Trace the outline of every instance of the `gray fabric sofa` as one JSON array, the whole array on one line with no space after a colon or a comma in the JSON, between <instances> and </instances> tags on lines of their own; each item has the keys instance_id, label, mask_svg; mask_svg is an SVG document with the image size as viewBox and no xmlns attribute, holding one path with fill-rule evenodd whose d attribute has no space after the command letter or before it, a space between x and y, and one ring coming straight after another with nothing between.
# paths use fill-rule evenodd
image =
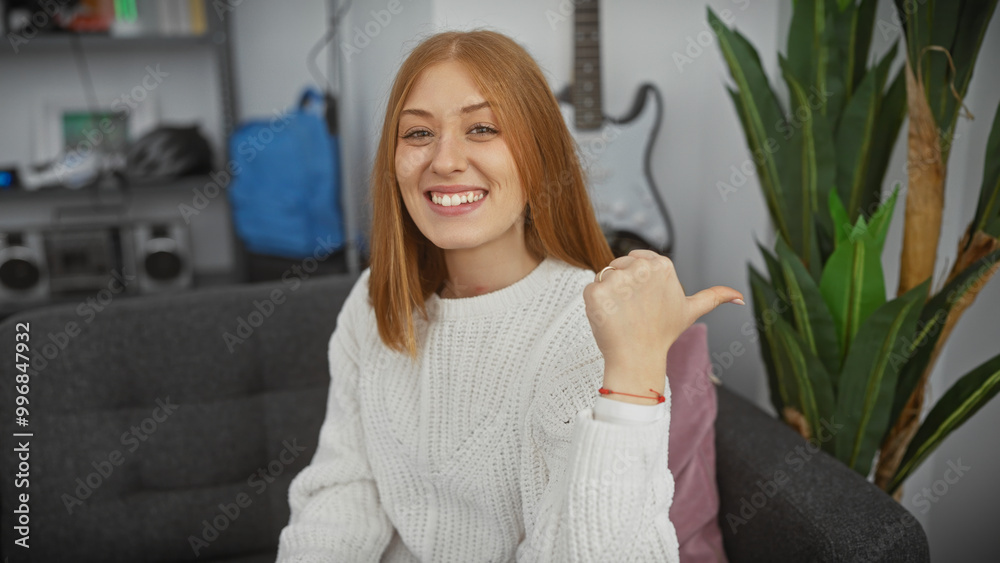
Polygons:
<instances>
[{"instance_id":1,"label":"gray fabric sofa","mask_svg":"<svg viewBox=\"0 0 1000 563\"><path fill-rule=\"evenodd\" d=\"M354 281L344 275L202 290L187 293L115 300L102 309L72 304L23 312L0 323L0 403L2 407L2 552L12 562L273 561L278 535L289 515L286 494L290 480L312 457L324 412L328 375L326 347L339 310ZM720 387L716 428L720 523L729 560L782 562L835 561L929 561L929 549L923 529L896 502L823 452L812 452L797 434L735 393ZM27 426L15 425L16 378L15 341L29 322L31 350L40 353L31 369ZM15 546L23 505L27 504L29 550ZM25 469L14 449L30 451ZM14 476L27 472L28 489Z\"/></svg>"}]
</instances>

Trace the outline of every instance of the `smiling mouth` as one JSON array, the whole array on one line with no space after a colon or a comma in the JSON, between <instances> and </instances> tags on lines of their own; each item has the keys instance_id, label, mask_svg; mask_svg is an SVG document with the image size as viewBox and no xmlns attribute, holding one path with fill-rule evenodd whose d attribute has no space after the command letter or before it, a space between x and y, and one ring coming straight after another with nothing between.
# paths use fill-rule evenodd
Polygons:
<instances>
[{"instance_id":1,"label":"smiling mouth","mask_svg":"<svg viewBox=\"0 0 1000 563\"><path fill-rule=\"evenodd\" d=\"M469 190L471 191L448 194L430 191L426 193L426 197L436 205L446 207L450 207L473 203L482 199L489 193L484 190Z\"/></svg>"}]
</instances>

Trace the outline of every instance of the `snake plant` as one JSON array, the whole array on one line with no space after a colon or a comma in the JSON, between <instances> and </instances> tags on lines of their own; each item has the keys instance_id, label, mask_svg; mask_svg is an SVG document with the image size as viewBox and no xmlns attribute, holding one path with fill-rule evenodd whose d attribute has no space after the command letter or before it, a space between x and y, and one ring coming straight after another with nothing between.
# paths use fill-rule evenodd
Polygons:
<instances>
[{"instance_id":1,"label":"snake plant","mask_svg":"<svg viewBox=\"0 0 1000 563\"><path fill-rule=\"evenodd\" d=\"M771 402L782 419L856 471L899 499L900 485L941 442L1000 391L1000 354L961 377L922 418L924 386L937 356L956 322L1000 265L1000 106L995 112L977 210L961 241L955 266L937 290L931 288L940 226L947 161L956 124L986 29L998 0L896 1L894 22L876 21L876 0L795 0L785 55L778 55L781 78L787 90L788 105L782 103L762 67L759 54L747 38L727 26L709 7L708 20L735 85L729 91L753 159L777 238L773 252L758 243L767 272L747 266L760 346L767 373ZM880 258L901 185L883 195L882 186L889 159L907 115L908 181L900 281L895 297L888 296ZM868 65L874 29L894 23L902 31L899 41ZM890 76L890 67L901 52L905 62Z\"/></svg>"}]
</instances>

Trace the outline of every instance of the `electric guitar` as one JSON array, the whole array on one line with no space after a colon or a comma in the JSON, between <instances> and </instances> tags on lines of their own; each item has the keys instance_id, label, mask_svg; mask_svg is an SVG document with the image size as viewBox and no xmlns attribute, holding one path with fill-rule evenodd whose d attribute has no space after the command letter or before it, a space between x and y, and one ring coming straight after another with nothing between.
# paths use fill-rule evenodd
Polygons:
<instances>
[{"instance_id":1,"label":"electric guitar","mask_svg":"<svg viewBox=\"0 0 1000 563\"><path fill-rule=\"evenodd\" d=\"M662 97L656 87L648 83L641 86L627 115L617 119L606 117L602 111L599 18L598 0L576 0L574 15L574 82L558 96L563 116L578 146L588 185L588 191L598 220L615 256L621 256L636 248L644 248L671 257L674 239L672 226L666 206L653 181L650 164L652 149L662 118Z\"/></svg>"}]
</instances>

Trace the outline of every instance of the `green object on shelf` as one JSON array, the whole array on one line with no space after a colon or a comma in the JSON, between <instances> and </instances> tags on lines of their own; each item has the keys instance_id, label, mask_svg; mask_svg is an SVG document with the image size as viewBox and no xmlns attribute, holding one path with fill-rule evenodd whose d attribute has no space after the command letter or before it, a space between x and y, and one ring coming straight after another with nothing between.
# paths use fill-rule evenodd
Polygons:
<instances>
[{"instance_id":1,"label":"green object on shelf","mask_svg":"<svg viewBox=\"0 0 1000 563\"><path fill-rule=\"evenodd\" d=\"M115 0L114 5L116 20L131 23L137 21L138 17L138 12L135 0Z\"/></svg>"}]
</instances>

